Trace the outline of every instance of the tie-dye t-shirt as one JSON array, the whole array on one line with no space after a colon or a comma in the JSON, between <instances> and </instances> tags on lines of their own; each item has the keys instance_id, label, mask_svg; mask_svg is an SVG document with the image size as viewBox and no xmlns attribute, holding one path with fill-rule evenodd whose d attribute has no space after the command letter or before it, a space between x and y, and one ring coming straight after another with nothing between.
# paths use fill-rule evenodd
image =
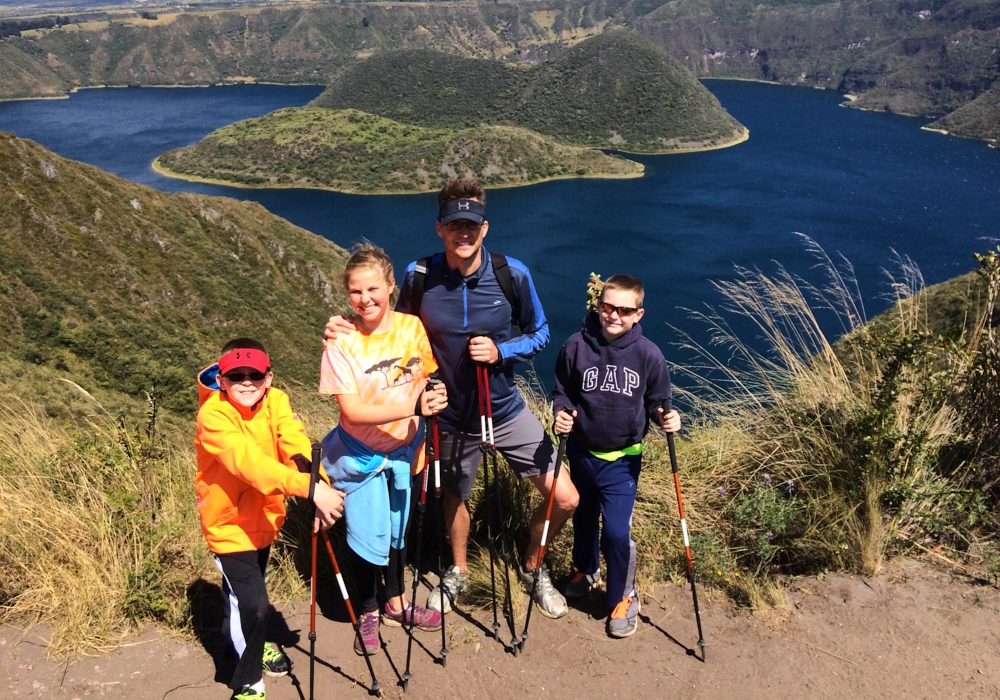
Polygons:
<instances>
[{"instance_id":1,"label":"tie-dye t-shirt","mask_svg":"<svg viewBox=\"0 0 1000 700\"><path fill-rule=\"evenodd\" d=\"M369 334L360 330L329 340L322 358L319 390L321 394L358 394L362 402L369 405L383 405L401 403L414 406L421 391L421 380L438 369L424 328L418 317L393 311L392 324L387 332ZM386 453L412 442L419 425L419 418L414 417L377 425L357 425L341 414L340 424L349 434L377 452Z\"/></svg>"}]
</instances>

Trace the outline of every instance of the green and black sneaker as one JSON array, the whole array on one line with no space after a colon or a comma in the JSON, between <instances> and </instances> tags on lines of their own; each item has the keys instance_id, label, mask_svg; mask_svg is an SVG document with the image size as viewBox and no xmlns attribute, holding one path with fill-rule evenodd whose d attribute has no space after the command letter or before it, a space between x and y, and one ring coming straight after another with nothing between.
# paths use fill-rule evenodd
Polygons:
<instances>
[{"instance_id":1,"label":"green and black sneaker","mask_svg":"<svg viewBox=\"0 0 1000 700\"><path fill-rule=\"evenodd\" d=\"M242 690L234 692L230 700L265 700L265 694L264 690L258 691L249 686L245 686Z\"/></svg>"},{"instance_id":2,"label":"green and black sneaker","mask_svg":"<svg viewBox=\"0 0 1000 700\"><path fill-rule=\"evenodd\" d=\"M264 648L263 659L263 672L271 676L285 676L291 671L292 665L291 660L272 643L266 643Z\"/></svg>"}]
</instances>

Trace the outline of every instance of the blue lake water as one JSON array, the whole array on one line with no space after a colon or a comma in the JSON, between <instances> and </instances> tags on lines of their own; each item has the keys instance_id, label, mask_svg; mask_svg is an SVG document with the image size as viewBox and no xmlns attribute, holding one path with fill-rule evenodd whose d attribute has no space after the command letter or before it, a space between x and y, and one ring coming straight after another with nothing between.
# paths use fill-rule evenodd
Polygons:
<instances>
[{"instance_id":1,"label":"blue lake water","mask_svg":"<svg viewBox=\"0 0 1000 700\"><path fill-rule=\"evenodd\" d=\"M929 285L975 268L972 253L992 247L1000 236L1000 152L978 143L921 131L922 120L839 108L842 98L832 92L732 81L706 81L706 85L751 132L747 142L728 149L682 155L636 157L648 167L645 178L629 180L566 180L488 192L489 248L519 258L529 266L551 325L553 342L535 364L548 386L557 347L579 327L589 272L636 274L647 286L645 332L672 356L669 344L680 339L668 323L704 339L703 328L680 309L721 303L710 281L734 277L734 264L773 272L778 262L792 272L821 281L796 231L809 235L832 255L840 253L853 263L869 318L887 306L885 269L893 267L893 249L915 260ZM162 151L194 143L216 128L282 107L303 105L321 92L319 87L232 86L211 88L83 90L66 100L0 103L0 129L36 141L66 157L90 163L125 178L168 191L190 191L255 200L274 213L346 247L363 237L384 246L399 266L440 248L433 227L436 209L435 195L359 196L307 190L246 190L190 183L164 178L151 171L150 163Z\"/></svg>"}]
</instances>

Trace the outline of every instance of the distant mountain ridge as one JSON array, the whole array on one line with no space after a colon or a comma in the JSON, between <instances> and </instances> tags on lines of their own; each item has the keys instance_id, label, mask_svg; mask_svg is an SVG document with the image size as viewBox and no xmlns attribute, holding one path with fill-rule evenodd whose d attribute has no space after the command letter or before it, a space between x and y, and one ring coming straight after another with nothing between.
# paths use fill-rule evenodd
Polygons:
<instances>
[{"instance_id":1,"label":"distant mountain ridge","mask_svg":"<svg viewBox=\"0 0 1000 700\"><path fill-rule=\"evenodd\" d=\"M729 0L544 0L514 3L347 3L278 7L246 7L175 14L161 13L156 21L127 19L41 32L36 36L0 41L0 98L57 96L84 85L191 85L251 80L285 83L329 83L344 67L381 51L409 48L432 48L455 54L531 64L551 58L582 39L613 28L627 28L651 39L697 76L746 78L825 87L861 95L854 107L928 116L947 115L985 93L1000 77L997 48L1000 37L1000 5L994 0L948 0L919 4L906 0L783 1ZM960 125L952 133L974 136L980 129L966 133Z\"/></svg>"},{"instance_id":2,"label":"distant mountain ridge","mask_svg":"<svg viewBox=\"0 0 1000 700\"><path fill-rule=\"evenodd\" d=\"M660 152L725 145L739 140L746 131L686 69L648 40L627 31L613 31L587 39L548 61L528 68L510 67L496 61L468 58L419 49L380 53L341 72L312 105L332 109L352 108L421 126L461 128L484 124L500 124L530 129L571 144L636 152Z\"/></svg>"},{"instance_id":3,"label":"distant mountain ridge","mask_svg":"<svg viewBox=\"0 0 1000 700\"><path fill-rule=\"evenodd\" d=\"M34 143L0 132L0 326L4 343L0 353L60 371L83 385L96 385L142 399L153 390L161 407L189 415L196 409L195 373L216 358L222 344L233 337L256 336L268 347L281 380L316 386L322 327L331 312L347 308L339 277L347 257L340 247L271 214L255 203L191 194L169 194L120 179L97 168L62 158Z\"/></svg>"}]
</instances>

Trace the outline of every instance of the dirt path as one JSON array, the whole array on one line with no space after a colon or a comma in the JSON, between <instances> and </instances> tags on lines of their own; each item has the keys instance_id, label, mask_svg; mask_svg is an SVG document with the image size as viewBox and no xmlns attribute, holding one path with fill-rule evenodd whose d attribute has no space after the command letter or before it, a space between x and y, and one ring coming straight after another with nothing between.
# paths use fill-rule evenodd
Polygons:
<instances>
[{"instance_id":1,"label":"dirt path","mask_svg":"<svg viewBox=\"0 0 1000 700\"><path fill-rule=\"evenodd\" d=\"M729 602L718 598L703 602L704 627L709 644L707 665L686 654L681 644L692 646L697 638L688 590L679 586L665 586L643 600L644 624L631 640L612 640L605 635L602 621L579 609L559 622L533 615L531 639L522 658L514 658L472 621L449 616L453 647L445 669L430 660L440 647L440 635L417 633L409 698L552 698L556 700L653 697L712 698L801 698L824 697L911 698L1000 698L1000 590L972 586L920 562L896 562L881 576L869 580L843 575L796 581L788 594L789 611L758 618L733 612ZM112 654L71 663L48 659L39 635L4 627L0 629L0 687L7 697L81 699L85 697L184 700L229 698L229 690L217 680L216 664L199 642L147 633ZM351 628L346 624L322 618L318 630L317 699L365 698L368 675L363 659L351 651ZM299 646L289 649L301 687L290 678L271 679L267 687L269 700L302 700L308 697L308 607L283 611L292 633L302 630ZM407 639L400 629L382 629L387 652L374 658L385 697L403 697L389 658L401 674Z\"/></svg>"}]
</instances>

